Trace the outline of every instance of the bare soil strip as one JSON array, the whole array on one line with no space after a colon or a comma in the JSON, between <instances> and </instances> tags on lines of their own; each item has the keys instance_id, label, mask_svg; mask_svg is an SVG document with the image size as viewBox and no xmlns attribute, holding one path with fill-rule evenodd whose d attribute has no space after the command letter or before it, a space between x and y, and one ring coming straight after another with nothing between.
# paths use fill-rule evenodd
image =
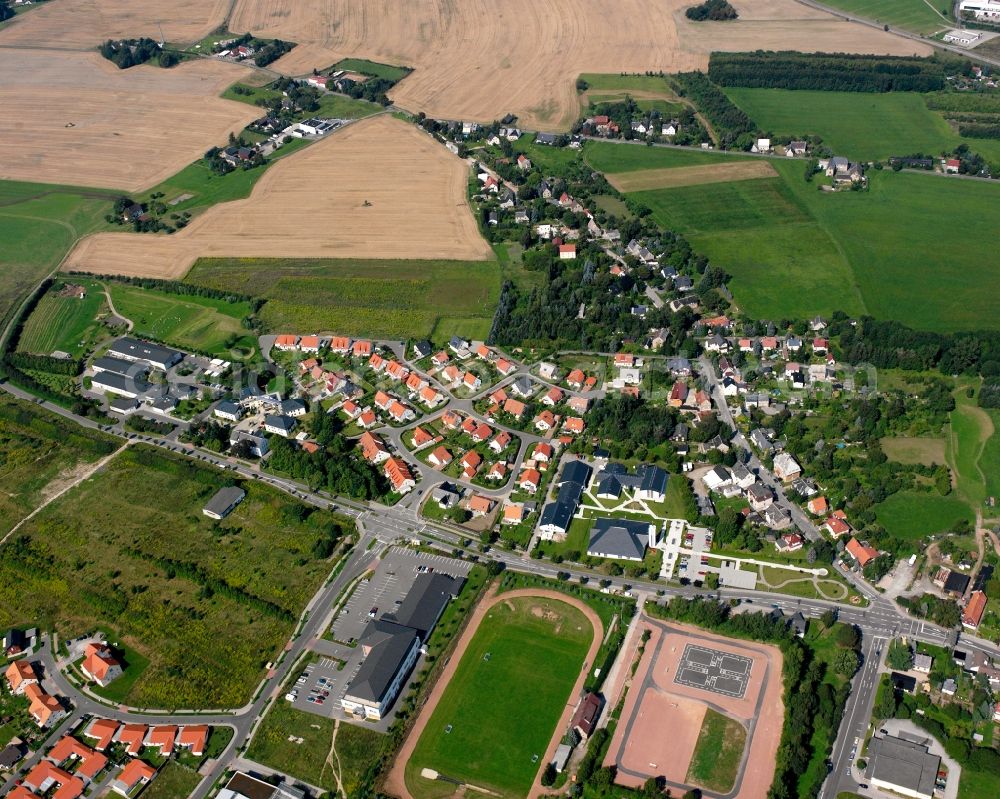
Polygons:
<instances>
[{"instance_id":1,"label":"bare soil strip","mask_svg":"<svg viewBox=\"0 0 1000 799\"><path fill-rule=\"evenodd\" d=\"M270 167L247 199L216 205L175 235L100 233L83 239L66 259L66 268L90 272L168 278L181 278L198 257L270 257L303 258L335 257L488 260L494 255L480 235L466 200L468 166L414 126L385 115L356 122Z\"/></svg>"},{"instance_id":2,"label":"bare soil strip","mask_svg":"<svg viewBox=\"0 0 1000 799\"><path fill-rule=\"evenodd\" d=\"M624 193L631 192L735 181L776 177L777 173L768 161L762 159L683 167L644 170L605 175L615 188Z\"/></svg>"}]
</instances>

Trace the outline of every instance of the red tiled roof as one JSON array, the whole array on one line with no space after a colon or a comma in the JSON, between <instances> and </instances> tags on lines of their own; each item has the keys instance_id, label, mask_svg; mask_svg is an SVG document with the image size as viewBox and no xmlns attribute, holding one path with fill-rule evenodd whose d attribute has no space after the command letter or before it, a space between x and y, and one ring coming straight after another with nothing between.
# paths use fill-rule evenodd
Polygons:
<instances>
[{"instance_id":1,"label":"red tiled roof","mask_svg":"<svg viewBox=\"0 0 1000 799\"><path fill-rule=\"evenodd\" d=\"M203 754L208 740L210 729L208 725L188 725L183 727L178 735L176 742L178 746L191 748L192 754L199 756Z\"/></svg>"},{"instance_id":2,"label":"red tiled roof","mask_svg":"<svg viewBox=\"0 0 1000 799\"><path fill-rule=\"evenodd\" d=\"M987 595L982 591L974 591L962 613L962 624L967 627L976 628L979 626L985 611L987 603Z\"/></svg>"}]
</instances>

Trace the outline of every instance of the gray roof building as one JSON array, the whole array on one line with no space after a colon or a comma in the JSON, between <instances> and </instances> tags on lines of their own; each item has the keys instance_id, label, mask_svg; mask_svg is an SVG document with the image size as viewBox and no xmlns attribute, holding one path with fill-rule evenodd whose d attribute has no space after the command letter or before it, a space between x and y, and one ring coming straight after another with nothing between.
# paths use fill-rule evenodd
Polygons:
<instances>
[{"instance_id":1,"label":"gray roof building","mask_svg":"<svg viewBox=\"0 0 1000 799\"><path fill-rule=\"evenodd\" d=\"M209 501L202 509L203 514L214 519L223 519L244 499L246 492L240 488L231 486L220 489Z\"/></svg>"},{"instance_id":2,"label":"gray roof building","mask_svg":"<svg viewBox=\"0 0 1000 799\"><path fill-rule=\"evenodd\" d=\"M421 640L426 641L429 634L436 624L450 599L458 595L465 580L440 573L423 573L418 574L398 609L392 614L385 614L383 618L413 629L419 634Z\"/></svg>"},{"instance_id":3,"label":"gray roof building","mask_svg":"<svg viewBox=\"0 0 1000 799\"><path fill-rule=\"evenodd\" d=\"M931 754L923 743L889 735L882 737L875 737L869 746L870 778L873 785L895 791L919 799L932 799L938 770L940 765L940 757Z\"/></svg>"},{"instance_id":4,"label":"gray roof building","mask_svg":"<svg viewBox=\"0 0 1000 799\"><path fill-rule=\"evenodd\" d=\"M92 367L95 372L112 372L124 375L132 373L132 374L145 373L148 369L132 362L113 357L103 356L92 361Z\"/></svg>"},{"instance_id":5,"label":"gray roof building","mask_svg":"<svg viewBox=\"0 0 1000 799\"><path fill-rule=\"evenodd\" d=\"M414 629L381 618L369 623L359 639L359 645L364 649L365 657L346 691L345 700L368 706L378 707L380 717L382 710L390 704L395 697L393 687L398 692L401 671L407 671L415 660L420 641L418 634Z\"/></svg>"},{"instance_id":6,"label":"gray roof building","mask_svg":"<svg viewBox=\"0 0 1000 799\"><path fill-rule=\"evenodd\" d=\"M109 356L129 361L142 361L161 369L166 370L182 360L184 356L182 352L148 342L143 341L130 337L122 337L112 344L108 351Z\"/></svg>"},{"instance_id":7,"label":"gray roof building","mask_svg":"<svg viewBox=\"0 0 1000 799\"><path fill-rule=\"evenodd\" d=\"M609 518L598 518L590 533L587 554L591 556L641 561L645 554L649 539L651 525L647 522Z\"/></svg>"}]
</instances>

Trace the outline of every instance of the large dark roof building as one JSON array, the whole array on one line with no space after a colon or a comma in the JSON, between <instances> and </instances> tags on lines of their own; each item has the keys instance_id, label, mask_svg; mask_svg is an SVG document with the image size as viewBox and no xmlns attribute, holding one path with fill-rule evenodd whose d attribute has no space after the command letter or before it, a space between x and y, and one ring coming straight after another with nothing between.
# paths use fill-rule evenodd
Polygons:
<instances>
[{"instance_id":1,"label":"large dark roof building","mask_svg":"<svg viewBox=\"0 0 1000 799\"><path fill-rule=\"evenodd\" d=\"M555 501L547 503L542 510L539 523L539 534L544 539L550 540L556 535L565 535L578 506L581 497L592 473L591 469L584 461L574 460L564 465L560 481L556 483L560 487Z\"/></svg>"},{"instance_id":2,"label":"large dark roof building","mask_svg":"<svg viewBox=\"0 0 1000 799\"><path fill-rule=\"evenodd\" d=\"M649 522L610 518L598 518L591 529L587 552L591 556L639 561L643 559L648 544L652 526Z\"/></svg>"},{"instance_id":3,"label":"large dark roof building","mask_svg":"<svg viewBox=\"0 0 1000 799\"><path fill-rule=\"evenodd\" d=\"M417 576L398 609L390 614L385 614L383 618L413 629L425 641L439 619L449 600L458 595L464 581L441 573L422 573Z\"/></svg>"},{"instance_id":4,"label":"large dark roof building","mask_svg":"<svg viewBox=\"0 0 1000 799\"><path fill-rule=\"evenodd\" d=\"M107 353L111 357L132 362L139 361L149 364L163 370L168 369L183 359L184 354L176 350L143 341L130 337L122 337L112 344Z\"/></svg>"},{"instance_id":5,"label":"large dark roof building","mask_svg":"<svg viewBox=\"0 0 1000 799\"><path fill-rule=\"evenodd\" d=\"M889 735L873 738L869 747L870 781L873 786L886 789L916 799L929 799L933 796L937 774L940 764L940 757L931 754L926 746L919 742Z\"/></svg>"}]
</instances>

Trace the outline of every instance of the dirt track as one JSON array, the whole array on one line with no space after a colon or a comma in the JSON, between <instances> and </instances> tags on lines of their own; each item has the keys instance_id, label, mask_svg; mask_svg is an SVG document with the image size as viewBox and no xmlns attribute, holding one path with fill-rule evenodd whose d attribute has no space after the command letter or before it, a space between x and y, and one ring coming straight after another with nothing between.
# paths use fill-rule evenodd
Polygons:
<instances>
[{"instance_id":1,"label":"dirt track","mask_svg":"<svg viewBox=\"0 0 1000 799\"><path fill-rule=\"evenodd\" d=\"M213 206L176 235L101 233L83 239L66 259L67 268L102 273L175 278L183 276L199 256L300 258L341 257L487 260L493 253L481 237L466 201L467 165L414 126L385 115L357 122L271 167L258 182L249 198Z\"/></svg>"},{"instance_id":2,"label":"dirt track","mask_svg":"<svg viewBox=\"0 0 1000 799\"><path fill-rule=\"evenodd\" d=\"M231 23L232 30L249 30L298 42L299 46L274 66L290 74L304 74L350 55L413 67L416 71L396 87L391 97L405 109L451 119L493 120L509 112L517 114L525 128L566 129L577 115L576 77L582 72L635 72L705 68L711 50L793 49L908 54L930 52L930 48L866 27L852 25L789 0L735 0L742 19L729 23L693 23L682 16L691 0L506 0L502 4L485 0L243 0L238 0Z\"/></svg>"},{"instance_id":3,"label":"dirt track","mask_svg":"<svg viewBox=\"0 0 1000 799\"><path fill-rule=\"evenodd\" d=\"M546 764L551 761L562 738L562 733L568 725L589 670L593 665L604 636L603 624L595 611L580 600L564 593L540 588L521 589L497 594L495 588L482 599L471 616L444 669L438 677L434 686L397 756L383 786L384 791L401 799L413 799L405 783L405 768L423 731L487 611L500 602L519 597L534 597L547 598L563 602L581 611L593 625L594 637L585 660L585 667L581 672L570 695L570 699L556 727L544 757L539 760L539 770L528 799L535 799L548 791L540 784L540 776Z\"/></svg>"},{"instance_id":4,"label":"dirt track","mask_svg":"<svg viewBox=\"0 0 1000 799\"><path fill-rule=\"evenodd\" d=\"M705 184L775 177L777 173L769 162L762 160L747 160L734 162L659 169L644 170L606 175L609 182L621 192L632 192L666 188L673 188Z\"/></svg>"},{"instance_id":5,"label":"dirt track","mask_svg":"<svg viewBox=\"0 0 1000 799\"><path fill-rule=\"evenodd\" d=\"M237 132L260 114L254 106L218 98L224 88L248 72L242 66L207 60L185 63L168 70L146 65L122 71L97 54L0 48L0 106L8 111L0 116L0 139L9 144L0 160L0 179L31 181L137 191L166 179L199 157L208 147L225 142L230 131Z\"/></svg>"}]
</instances>

